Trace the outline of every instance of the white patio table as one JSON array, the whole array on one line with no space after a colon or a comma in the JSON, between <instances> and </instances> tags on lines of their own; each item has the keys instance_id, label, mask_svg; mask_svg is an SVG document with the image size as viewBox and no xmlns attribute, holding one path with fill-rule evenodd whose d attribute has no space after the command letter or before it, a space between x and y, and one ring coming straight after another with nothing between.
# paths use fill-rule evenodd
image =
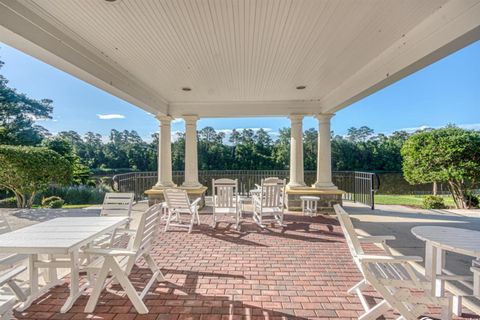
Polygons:
<instances>
[{"instance_id":1,"label":"white patio table","mask_svg":"<svg viewBox=\"0 0 480 320\"><path fill-rule=\"evenodd\" d=\"M470 280L474 276L465 276L444 274L445 262L445 252L448 251L473 257L479 259L480 257L480 232L472 230L459 228L436 226L419 226L411 229L412 234L421 240L426 241L425 260L425 276L432 282L432 292L437 296L443 296L445 291L444 284L445 280ZM461 313L461 297L457 297L454 301L454 311L457 315Z\"/></svg>"},{"instance_id":2,"label":"white patio table","mask_svg":"<svg viewBox=\"0 0 480 320\"><path fill-rule=\"evenodd\" d=\"M62 313L66 313L88 285L86 284L80 288L79 281L79 254L80 248L90 243L99 236L112 231L128 222L128 217L70 217L53 219L0 235L0 252L25 254L29 255L29 268L30 294L27 300L16 309L22 311L29 307L32 302L52 287L60 283L56 276L56 268L67 268L71 270L70 292L67 300L61 309ZM49 283L40 290L39 285L39 268L49 268ZM46 254L50 256L59 255L66 255L69 259L58 261L54 259L47 261L39 261L39 254Z\"/></svg>"}]
</instances>

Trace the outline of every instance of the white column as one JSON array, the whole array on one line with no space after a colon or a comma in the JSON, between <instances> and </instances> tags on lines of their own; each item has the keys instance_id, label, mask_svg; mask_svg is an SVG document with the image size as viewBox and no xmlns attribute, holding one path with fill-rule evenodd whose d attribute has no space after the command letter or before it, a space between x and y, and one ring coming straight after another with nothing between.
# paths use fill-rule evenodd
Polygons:
<instances>
[{"instance_id":1,"label":"white column","mask_svg":"<svg viewBox=\"0 0 480 320\"><path fill-rule=\"evenodd\" d=\"M291 123L291 127L290 150L290 180L288 184L289 188L301 187L305 186L304 177L303 145L303 134L302 125L303 115L293 114L289 116Z\"/></svg>"},{"instance_id":2,"label":"white column","mask_svg":"<svg viewBox=\"0 0 480 320\"><path fill-rule=\"evenodd\" d=\"M158 115L156 118L160 121L159 132L158 155L158 179L156 187L174 187L175 185L172 180L172 171L171 148L171 125L172 117L168 116Z\"/></svg>"},{"instance_id":3,"label":"white column","mask_svg":"<svg viewBox=\"0 0 480 320\"><path fill-rule=\"evenodd\" d=\"M318 140L317 163L317 179L313 187L321 189L338 189L332 182L331 163L331 139L330 120L335 114L318 114L316 117L319 123Z\"/></svg>"},{"instance_id":4,"label":"white column","mask_svg":"<svg viewBox=\"0 0 480 320\"><path fill-rule=\"evenodd\" d=\"M186 188L198 188L202 186L198 180L198 163L197 140L197 128L196 124L199 116L193 115L185 115L183 117L185 121L185 180L182 186Z\"/></svg>"}]
</instances>

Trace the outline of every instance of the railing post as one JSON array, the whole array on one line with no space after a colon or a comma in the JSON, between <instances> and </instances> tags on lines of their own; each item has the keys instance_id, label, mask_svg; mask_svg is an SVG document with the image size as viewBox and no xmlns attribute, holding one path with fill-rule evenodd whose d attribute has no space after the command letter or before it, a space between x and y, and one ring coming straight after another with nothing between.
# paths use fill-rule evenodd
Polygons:
<instances>
[{"instance_id":1,"label":"railing post","mask_svg":"<svg viewBox=\"0 0 480 320\"><path fill-rule=\"evenodd\" d=\"M371 174L370 182L371 198L371 209L374 210L375 208L374 193L375 195L374 184L374 175L376 174Z\"/></svg>"}]
</instances>

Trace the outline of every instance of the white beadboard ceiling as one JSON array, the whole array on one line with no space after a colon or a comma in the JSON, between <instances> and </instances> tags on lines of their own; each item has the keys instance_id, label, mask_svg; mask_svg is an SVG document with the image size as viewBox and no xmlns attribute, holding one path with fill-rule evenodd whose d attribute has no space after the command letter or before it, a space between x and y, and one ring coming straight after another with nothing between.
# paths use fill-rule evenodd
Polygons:
<instances>
[{"instance_id":1,"label":"white beadboard ceiling","mask_svg":"<svg viewBox=\"0 0 480 320\"><path fill-rule=\"evenodd\" d=\"M15 1L0 0L7 5L15 2L46 21L83 48L100 57L121 74L154 95L168 107L164 113L193 112L196 105L206 108L210 105L216 110L252 105L261 106L262 102L268 102L270 108L283 101L294 101L325 108L334 108L338 106L322 106L330 94L407 35L443 7L448 0L206 0L119 0L112 2L101 0L19 0ZM307 86L305 90L296 90L299 85ZM181 87L190 87L192 91L184 92ZM478 1L467 1L473 7ZM292 113L296 110L292 103Z\"/></svg>"}]
</instances>

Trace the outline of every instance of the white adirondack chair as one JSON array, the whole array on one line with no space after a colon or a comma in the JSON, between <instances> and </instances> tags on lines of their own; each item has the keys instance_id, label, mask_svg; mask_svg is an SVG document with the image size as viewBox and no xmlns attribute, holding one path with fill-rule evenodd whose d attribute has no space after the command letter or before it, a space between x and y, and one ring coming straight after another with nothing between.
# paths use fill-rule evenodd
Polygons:
<instances>
[{"instance_id":1,"label":"white adirondack chair","mask_svg":"<svg viewBox=\"0 0 480 320\"><path fill-rule=\"evenodd\" d=\"M186 191L181 189L165 189L164 194L165 200L168 208L168 212L164 232L168 231L169 227L171 226L188 228L188 232L191 233L195 220L199 226L200 222L198 211L198 204L201 200L201 198L197 198L196 200L191 203L190 202L188 195ZM181 214L186 214L190 216L190 220L189 223L182 223L181 218Z\"/></svg>"},{"instance_id":2,"label":"white adirondack chair","mask_svg":"<svg viewBox=\"0 0 480 320\"><path fill-rule=\"evenodd\" d=\"M155 281L165 281L162 273L151 256L153 242L157 237L160 225L161 204L157 204L150 207L141 215L138 227L135 231L129 230L133 235L128 244L127 248L89 248L85 249L85 253L101 257L92 262L86 269L91 280L97 274L98 276L84 312L93 313L101 292L108 283L106 278L111 274L110 282L115 279L122 286L138 313L144 314L149 312L142 299L148 292ZM153 275L141 293L137 292L128 277L135 263L142 258L146 261L153 274Z\"/></svg>"},{"instance_id":3,"label":"white adirondack chair","mask_svg":"<svg viewBox=\"0 0 480 320\"><path fill-rule=\"evenodd\" d=\"M17 301L26 301L27 297L21 288L19 287L15 281L15 277L27 269L25 266L19 266L8 270L4 270L0 275L0 288L5 288L3 287L8 286L12 292L12 294L8 293L0 292L0 319L5 320L13 319L13 314L12 310Z\"/></svg>"},{"instance_id":4,"label":"white adirondack chair","mask_svg":"<svg viewBox=\"0 0 480 320\"><path fill-rule=\"evenodd\" d=\"M422 257L410 256L396 256L392 255L386 244L386 240L394 240L393 236L380 236L362 237L357 235L349 216L340 205L335 205L334 208L343 231L353 259L364 278L347 292L356 294L360 300L365 312L359 319L376 319L392 308L401 314L400 319L417 319L428 312L427 305L442 306L442 319L452 319L452 298L439 298L431 296L429 292L432 284L415 271L410 263L423 261ZM370 285L381 295L384 300L372 307L371 307L362 291ZM386 251L384 255L369 255L364 253L361 243L380 243ZM412 294L412 290L416 291L421 290L426 294Z\"/></svg>"},{"instance_id":5,"label":"white adirondack chair","mask_svg":"<svg viewBox=\"0 0 480 320\"><path fill-rule=\"evenodd\" d=\"M213 199L213 220L212 227L216 228L219 218L230 217L235 219L235 229L239 230L240 224L240 216L241 216L238 192L238 180L226 179L212 179Z\"/></svg>"},{"instance_id":6,"label":"white adirondack chair","mask_svg":"<svg viewBox=\"0 0 480 320\"><path fill-rule=\"evenodd\" d=\"M2 270L10 268L27 259L27 255L19 254L8 254L0 253L0 270ZM0 234L3 234L11 231L11 228L8 222L4 216L0 214Z\"/></svg>"},{"instance_id":7,"label":"white adirondack chair","mask_svg":"<svg viewBox=\"0 0 480 320\"><path fill-rule=\"evenodd\" d=\"M131 212L134 199L134 193L115 193L106 193L105 195L100 214L100 216L126 216L131 218ZM122 234L118 232L114 236L111 234L106 234L102 236L94 241L94 246L105 247L115 243L121 238ZM126 226L127 230L129 227L129 223Z\"/></svg>"},{"instance_id":8,"label":"white adirondack chair","mask_svg":"<svg viewBox=\"0 0 480 320\"><path fill-rule=\"evenodd\" d=\"M283 223L284 209L285 192L286 180L273 177L271 178L267 178L262 180L257 192L252 194L253 216L254 221L262 228L267 228L263 223L265 218L273 219L282 227L286 227Z\"/></svg>"}]
</instances>

